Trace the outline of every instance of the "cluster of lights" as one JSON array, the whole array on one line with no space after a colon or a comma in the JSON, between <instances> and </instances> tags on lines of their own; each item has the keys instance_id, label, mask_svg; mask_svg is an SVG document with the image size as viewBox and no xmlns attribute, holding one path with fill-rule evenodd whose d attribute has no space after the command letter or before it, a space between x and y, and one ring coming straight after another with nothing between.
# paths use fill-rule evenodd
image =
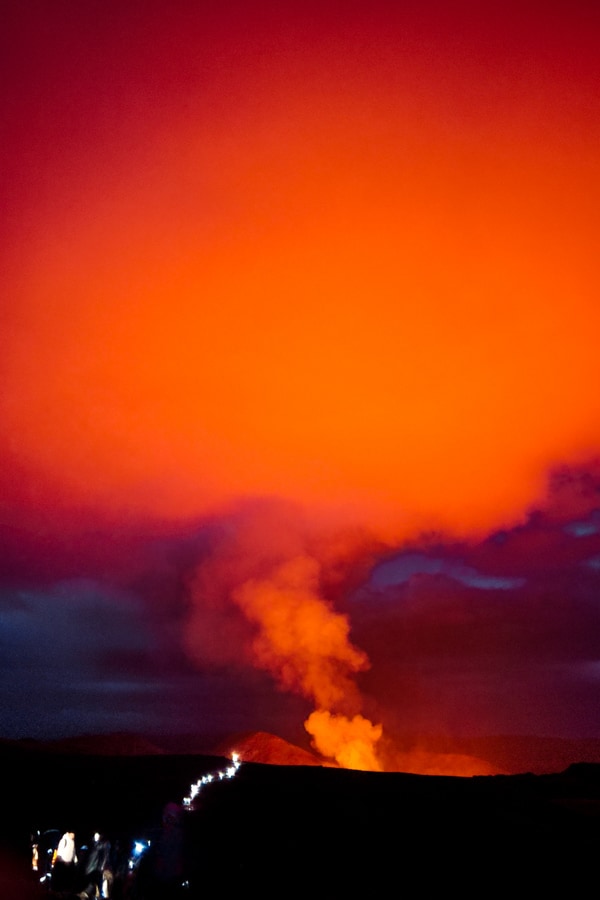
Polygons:
<instances>
[{"instance_id":1,"label":"cluster of lights","mask_svg":"<svg viewBox=\"0 0 600 900\"><path fill-rule=\"evenodd\" d=\"M231 757L232 763L229 767L216 773L205 775L195 783L191 785L189 795L184 798L182 802L183 807L189 811L192 807L193 801L200 791L203 785L222 780L234 777L241 764L239 754L234 752ZM133 850L129 862L129 869L132 870L136 868L141 857L150 846L151 841L134 841Z\"/></svg>"},{"instance_id":2,"label":"cluster of lights","mask_svg":"<svg viewBox=\"0 0 600 900\"><path fill-rule=\"evenodd\" d=\"M183 799L182 804L185 809L191 809L194 800L204 785L234 777L241 765L241 761L238 753L233 752L231 756L231 765L225 769L212 774L205 775L195 783L191 785L189 795ZM150 846L150 841L135 840L133 844L132 853L127 866L131 872L137 867L141 857ZM37 872L39 865L39 851L37 842L33 844L32 865L33 870ZM51 878L49 873L40 878L40 882L44 882L47 878ZM96 840L99 835L94 835Z\"/></svg>"},{"instance_id":3,"label":"cluster of lights","mask_svg":"<svg viewBox=\"0 0 600 900\"><path fill-rule=\"evenodd\" d=\"M241 764L239 754L234 752L231 756L232 765L214 774L209 774L205 775L195 783L191 785L189 795L183 799L183 806L189 810L192 806L193 802L203 786L218 780L230 779L235 776Z\"/></svg>"}]
</instances>

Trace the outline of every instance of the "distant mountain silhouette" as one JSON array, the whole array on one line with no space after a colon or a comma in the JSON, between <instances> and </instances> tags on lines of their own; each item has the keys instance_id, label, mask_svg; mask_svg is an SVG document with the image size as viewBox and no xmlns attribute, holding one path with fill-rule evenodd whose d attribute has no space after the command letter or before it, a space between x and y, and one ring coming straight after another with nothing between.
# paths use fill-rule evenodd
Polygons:
<instances>
[{"instance_id":1,"label":"distant mountain silhouette","mask_svg":"<svg viewBox=\"0 0 600 900\"><path fill-rule=\"evenodd\" d=\"M137 734L124 732L92 735L82 735L50 741L43 741L25 740L16 742L25 749L61 754L112 756L140 756L161 755L167 752L162 748L143 736Z\"/></svg>"},{"instance_id":2,"label":"distant mountain silhouette","mask_svg":"<svg viewBox=\"0 0 600 900\"><path fill-rule=\"evenodd\" d=\"M600 739L585 739L503 735L467 738L438 735L411 735L403 734L389 737L397 749L409 756L421 751L426 754L459 755L485 761L489 767L489 773L504 774L521 774L527 772L540 775L562 772L574 763L600 763ZM483 772L474 774L487 774Z\"/></svg>"},{"instance_id":3,"label":"distant mountain silhouette","mask_svg":"<svg viewBox=\"0 0 600 900\"><path fill-rule=\"evenodd\" d=\"M464 775L522 774L528 772L539 775L563 772L573 763L600 763L600 739L568 739L533 736L489 736L469 738L410 734L387 734L381 748L386 771L434 775ZM236 750L244 761L287 766L323 766L337 768L336 763L289 742L278 736L264 731L247 731L213 739L200 735L145 735L125 732L91 735L81 735L58 740L0 739L0 748L4 751L123 757L146 757L162 755L199 755L228 758Z\"/></svg>"}]
</instances>

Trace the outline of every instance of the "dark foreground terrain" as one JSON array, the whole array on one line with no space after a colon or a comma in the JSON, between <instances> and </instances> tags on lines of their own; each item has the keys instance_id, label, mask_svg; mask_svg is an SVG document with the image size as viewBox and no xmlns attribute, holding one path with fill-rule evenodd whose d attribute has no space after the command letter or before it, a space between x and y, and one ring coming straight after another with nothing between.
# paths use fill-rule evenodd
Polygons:
<instances>
[{"instance_id":1,"label":"dark foreground terrain","mask_svg":"<svg viewBox=\"0 0 600 900\"><path fill-rule=\"evenodd\" d=\"M262 897L282 898L305 895L330 898L387 895L426 898L458 893L464 896L542 896L546 890L576 898L597 897L600 850L600 764L575 764L562 773L543 775L484 776L469 778L355 772L315 766L278 766L244 762L234 777L202 786L194 811L184 812L185 894L188 898L227 897L250 891ZM125 847L138 837L158 835L163 808L168 801L181 802L196 779L227 767L226 759L197 755L120 757L44 754L6 749L3 753L3 807L0 864L0 897L4 900L24 900L49 895L31 871L31 834L37 831L74 829L79 845L98 829Z\"/></svg>"}]
</instances>

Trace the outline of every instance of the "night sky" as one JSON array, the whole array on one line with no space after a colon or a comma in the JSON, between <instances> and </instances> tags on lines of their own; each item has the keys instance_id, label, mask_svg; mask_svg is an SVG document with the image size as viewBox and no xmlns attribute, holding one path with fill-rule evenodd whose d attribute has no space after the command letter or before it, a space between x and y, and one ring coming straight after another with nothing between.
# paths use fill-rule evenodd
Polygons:
<instances>
[{"instance_id":1,"label":"night sky","mask_svg":"<svg viewBox=\"0 0 600 900\"><path fill-rule=\"evenodd\" d=\"M395 732L600 737L600 320L598 250L600 195L599 7L591 2L240 2L192 0L6 0L0 14L1 175L0 486L1 509L0 658L1 737L41 737L128 730L162 735L266 730L316 747L344 764L383 767L380 749Z\"/></svg>"}]
</instances>

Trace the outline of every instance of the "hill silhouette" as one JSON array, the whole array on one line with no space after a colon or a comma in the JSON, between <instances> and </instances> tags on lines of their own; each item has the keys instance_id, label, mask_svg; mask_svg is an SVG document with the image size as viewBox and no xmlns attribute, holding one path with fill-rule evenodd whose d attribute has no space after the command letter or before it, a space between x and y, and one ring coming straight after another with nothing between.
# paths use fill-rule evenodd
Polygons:
<instances>
[{"instance_id":1,"label":"hill silhouette","mask_svg":"<svg viewBox=\"0 0 600 900\"><path fill-rule=\"evenodd\" d=\"M231 779L217 777L202 787L185 815L187 898L198 900L217 890L226 897L254 890L264 897L292 896L310 891L318 896L373 896L387 890L430 896L454 891L470 897L508 890L511 896L539 896L547 890L563 890L566 896L585 896L584 881L595 884L597 849L600 844L600 765L582 762L550 775L519 774L466 777L362 772L318 765L287 765L245 761ZM192 783L231 764L225 756L158 753L137 756L64 752L5 742L0 748L3 775L2 792L5 805L0 845L3 861L2 896L16 900L33 897L30 868L30 836L36 830L73 828L81 844L98 828L126 846L136 838L157 834L166 803L182 804ZM288 749L258 733L258 749Z\"/></svg>"},{"instance_id":2,"label":"hill silhouette","mask_svg":"<svg viewBox=\"0 0 600 900\"><path fill-rule=\"evenodd\" d=\"M484 736L468 738L404 733L387 737L383 754L388 772L446 775L539 774L559 773L576 763L600 763L600 739L573 739L533 736ZM22 750L41 753L111 756L198 755L230 757L235 749L245 761L275 765L334 766L338 764L311 751L264 731L246 731L215 739L196 734L180 735L145 735L127 732L75 736L58 740L0 740L0 750L7 752Z\"/></svg>"},{"instance_id":3,"label":"hill silhouette","mask_svg":"<svg viewBox=\"0 0 600 900\"><path fill-rule=\"evenodd\" d=\"M213 748L216 754L230 758L234 752L238 753L241 759L246 762L256 762L273 765L310 766L330 765L322 757L318 756L267 732L250 732L236 733Z\"/></svg>"}]
</instances>

